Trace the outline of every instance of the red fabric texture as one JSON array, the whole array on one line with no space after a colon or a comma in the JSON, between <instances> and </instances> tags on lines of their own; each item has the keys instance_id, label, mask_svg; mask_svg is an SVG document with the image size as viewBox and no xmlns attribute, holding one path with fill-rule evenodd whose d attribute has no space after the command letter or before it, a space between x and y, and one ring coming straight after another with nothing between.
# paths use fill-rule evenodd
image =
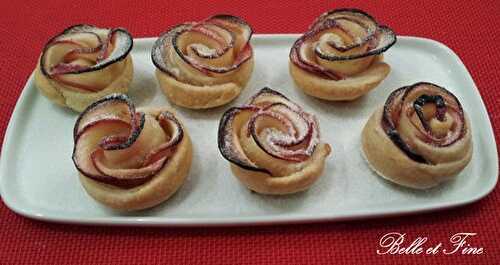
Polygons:
<instances>
[{"instance_id":1,"label":"red fabric texture","mask_svg":"<svg viewBox=\"0 0 500 265\"><path fill-rule=\"evenodd\" d=\"M412 264L500 264L500 234L499 230L500 210L500 193L497 187L488 197L472 205L439 212L411 216L349 222L257 227L223 228L158 228L90 227L45 223L26 219L11 212L4 204L0 202L0 264L210 264ZM478 87L489 112L498 143L500 132L500 80L498 76L500 52L495 48L500 41L500 3L496 1L333 1L217 1L49 1L5 1L1 2L0 31L1 44L0 57L0 78L2 82L0 101L0 140L3 138L10 116L25 83L34 68L41 49L48 39L69 25L80 23L125 27L136 37L156 36L170 26L184 21L199 20L215 13L229 13L243 17L250 22L256 33L293 33L305 31L314 18L326 10L341 7L358 7L370 13L384 24L390 25L399 35L420 36L437 40L447 45L457 53L469 70ZM430 242L446 242L452 234L459 232L474 232L479 234L471 240L472 245L484 246L484 255L472 256L439 254L435 256L415 255L380 256L376 254L379 238L386 233L394 231L405 233L411 238L428 235Z\"/></svg>"}]
</instances>

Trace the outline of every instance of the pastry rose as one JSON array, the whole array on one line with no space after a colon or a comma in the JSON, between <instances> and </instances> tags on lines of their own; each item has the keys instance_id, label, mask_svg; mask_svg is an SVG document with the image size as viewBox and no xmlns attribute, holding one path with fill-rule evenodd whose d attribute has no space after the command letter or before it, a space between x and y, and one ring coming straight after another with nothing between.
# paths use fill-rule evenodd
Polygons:
<instances>
[{"instance_id":1,"label":"pastry rose","mask_svg":"<svg viewBox=\"0 0 500 265\"><path fill-rule=\"evenodd\" d=\"M76 25L66 29L60 34L51 39L44 48L35 72L35 83L40 92L52 101L60 105L68 107L76 111L81 112L93 102L107 95L114 93L124 93L128 91L128 87L133 77L133 67L132 60L129 54L133 45L132 37L124 28L100 28L90 25Z\"/></svg>"},{"instance_id":2,"label":"pastry rose","mask_svg":"<svg viewBox=\"0 0 500 265\"><path fill-rule=\"evenodd\" d=\"M240 18L228 15L216 15L199 22L189 22L175 26L161 35L155 43L152 52L152 60L157 68L156 75L160 85L166 96L175 104L189 108L198 109L216 107L227 103L238 96L249 80L253 69L253 56L252 47L249 42L252 34L252 29L245 21Z\"/></svg>"},{"instance_id":3,"label":"pastry rose","mask_svg":"<svg viewBox=\"0 0 500 265\"><path fill-rule=\"evenodd\" d=\"M124 94L112 94L92 104L79 117L74 128L74 142L73 161L80 174L80 181L88 193L96 200L113 208L128 210L133 210L151 207L167 199L180 187L188 173L191 165L192 153L191 141L185 129L177 118L170 111L160 108L149 108L136 111L134 106Z\"/></svg>"},{"instance_id":4,"label":"pastry rose","mask_svg":"<svg viewBox=\"0 0 500 265\"><path fill-rule=\"evenodd\" d=\"M221 154L231 163L232 171L248 188L257 192L267 194L285 194L297 192L306 189L312 185L322 173L326 157L330 154L331 150L328 144L321 142L318 122L315 116L306 112L300 107L278 92L268 88L264 88L244 105L240 107L233 107L226 111L221 119L218 134L218 143Z\"/></svg>"},{"instance_id":5,"label":"pastry rose","mask_svg":"<svg viewBox=\"0 0 500 265\"><path fill-rule=\"evenodd\" d=\"M290 74L299 88L309 95L328 100L352 100L365 94L386 78L390 71L390 66L382 61L382 53L389 49L396 41L396 36L390 28L378 24L373 17L360 10L354 9L337 9L323 14L310 26L309 30L296 41L290 50Z\"/></svg>"},{"instance_id":6,"label":"pastry rose","mask_svg":"<svg viewBox=\"0 0 500 265\"><path fill-rule=\"evenodd\" d=\"M366 124L362 133L362 149L367 160L374 170L382 177L404 186L422 189L432 187L457 175L470 162L473 150L470 123L458 99L446 89L431 83L423 82L400 88L391 93L384 106L375 111Z\"/></svg>"}]
</instances>

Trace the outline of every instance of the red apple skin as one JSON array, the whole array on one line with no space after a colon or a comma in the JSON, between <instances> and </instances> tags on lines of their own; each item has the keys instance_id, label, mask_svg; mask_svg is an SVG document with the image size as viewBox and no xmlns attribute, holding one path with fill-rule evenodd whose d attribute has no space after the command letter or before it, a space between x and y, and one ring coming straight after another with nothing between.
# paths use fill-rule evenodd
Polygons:
<instances>
[{"instance_id":1,"label":"red apple skin","mask_svg":"<svg viewBox=\"0 0 500 265\"><path fill-rule=\"evenodd\" d=\"M370 47L367 51L363 53L339 56L322 53L315 50L317 56L325 60L334 61L342 61L358 59L381 54L393 46L397 42L397 37L393 30L386 26L380 24L371 16L362 10L356 9L336 9L325 13L316 19L307 32L298 39L296 41L291 48L289 56L291 62L301 69L324 79L339 80L347 78L341 74L329 70L316 63L311 63L302 58L300 51L303 44L308 40L318 35L323 31L333 28L344 30L334 19L327 19L328 16L341 12L346 15L350 13L353 17L361 15L366 19L371 21L370 25L376 29L375 31L364 38L359 45L353 45L347 48L340 48L339 50L344 52L350 49L358 47L366 44ZM387 39L382 47L377 47L382 37ZM357 20L344 17L342 18L353 21ZM364 24L365 28L368 26Z\"/></svg>"},{"instance_id":2,"label":"red apple skin","mask_svg":"<svg viewBox=\"0 0 500 265\"><path fill-rule=\"evenodd\" d=\"M249 123L249 133L260 148L269 155L284 160L296 162L304 161L308 157L299 155L295 156L281 156L273 153L266 149L260 140L254 128L252 131L252 125L255 120L255 117L259 115L258 112L280 105L290 110L295 112L292 107L296 107L295 103L289 101L287 97L280 93L267 87L265 87L249 99L246 104L241 107L234 107L227 110L221 118L218 131L218 147L223 157L232 163L242 168L253 171L260 172L269 173L266 169L260 168L256 166L242 155L235 151L234 144L234 138L229 136L232 134L232 123L237 116L245 112L253 113L253 115L250 119ZM272 102L268 105L262 106L257 106L257 102L268 96L278 96L290 102L291 106L279 103ZM312 137L313 129L309 127L308 130L303 139L298 139L298 141L307 141ZM299 115L306 121L305 117L301 114L297 113Z\"/></svg>"},{"instance_id":3,"label":"red apple skin","mask_svg":"<svg viewBox=\"0 0 500 265\"><path fill-rule=\"evenodd\" d=\"M398 96L402 94L402 93L407 94L413 90L417 89L422 86L429 86L442 92L446 94L451 97L458 107L458 111L460 119L457 121L460 127L462 125L462 130L458 136L446 145L450 145L462 138L465 133L465 119L463 109L459 101L456 96L446 89L442 87L432 83L426 82L419 82L409 86L405 86L395 90L389 96L384 104L381 125L383 129L386 134L396 146L412 160L421 163L429 163L426 159L412 150L401 137L399 133L395 127L391 117L392 115L390 110L392 105ZM403 94L403 99L405 96Z\"/></svg>"},{"instance_id":4,"label":"red apple skin","mask_svg":"<svg viewBox=\"0 0 500 265\"><path fill-rule=\"evenodd\" d=\"M122 170L108 169L99 160L105 150L125 149L131 146L139 136L143 128L145 120L145 114L141 112L135 112L135 107L125 95L119 94L112 94L90 105L85 111L81 113L75 124L74 131L74 145L72 159L76 168L82 175L98 181L119 187L126 188L136 187L150 180L158 171L162 169L168 160L169 150L174 150L183 138L183 130L179 121L169 112L164 112L158 115L158 122L163 123L162 128L165 128L165 122L172 122L176 129L177 133L172 140L160 146L145 158L148 162L138 169ZM99 130L99 126L122 126L129 136L112 136L104 137L98 144L97 149L91 152L88 157L80 157L79 148L82 148L81 144L85 144L83 137L90 130ZM130 121L126 120L119 116L113 116L113 113L101 119L91 121L81 126L80 123L87 118L87 115L92 115L94 110L98 110L102 113L101 108L108 108L115 111L121 111L124 109L116 108L117 104L124 104L130 115ZM93 166L98 174L90 173L89 168L84 168L86 164Z\"/></svg>"},{"instance_id":5,"label":"red apple skin","mask_svg":"<svg viewBox=\"0 0 500 265\"><path fill-rule=\"evenodd\" d=\"M163 50L167 48L173 48L180 58L187 64L207 75L216 74L222 74L230 72L237 69L242 64L249 60L253 57L253 50L249 42L253 32L252 28L243 19L229 15L217 15L200 22L191 22L177 25L160 35L160 36L154 43L151 53L151 59L156 68L174 78L177 76L171 72L163 61L164 59L164 54ZM230 27L239 27L243 32L247 32L246 37L245 35L246 40L236 58L231 66L223 67L212 67L198 63L195 61L184 55L177 43L177 37L188 31L192 31L200 33L210 38L213 38L213 34L208 32L206 28L202 26L206 24L215 25L231 32ZM224 49L224 51L232 47L235 42L235 38L232 33L233 37L230 43Z\"/></svg>"},{"instance_id":6,"label":"red apple skin","mask_svg":"<svg viewBox=\"0 0 500 265\"><path fill-rule=\"evenodd\" d=\"M52 78L60 74L76 74L100 70L108 66L124 59L128 56L133 47L133 42L132 37L129 32L125 29L121 28L114 28L110 29L109 40L110 41L117 38L114 36L120 36L121 43L123 46L120 53L117 54L117 56L104 63L78 69L71 69L65 72L54 75L50 74L46 66L46 52L52 45L56 45L60 43L67 42L66 40L59 40L62 38L74 33L85 33L97 35L91 31L97 29L97 27L92 25L84 24L78 24L65 29L64 31L50 39L44 47L40 60L40 67L42 74L48 77L48 78ZM107 47L101 41L99 47Z\"/></svg>"},{"instance_id":7,"label":"red apple skin","mask_svg":"<svg viewBox=\"0 0 500 265\"><path fill-rule=\"evenodd\" d=\"M286 156L274 153L267 149L258 136L254 126L256 120L261 114L256 114L249 122L249 131L252 137L256 143L264 152L273 157L280 159L286 160L292 162L301 162L308 158L305 156ZM308 131L302 139L298 139L294 144L300 144L301 142L309 140L311 137L314 129L310 126L308 126ZM264 108L265 110L269 110L269 109L277 106L286 108L292 111L292 110L289 106L282 103L274 103ZM308 122L303 115L303 113L296 113L303 118L306 123Z\"/></svg>"}]
</instances>

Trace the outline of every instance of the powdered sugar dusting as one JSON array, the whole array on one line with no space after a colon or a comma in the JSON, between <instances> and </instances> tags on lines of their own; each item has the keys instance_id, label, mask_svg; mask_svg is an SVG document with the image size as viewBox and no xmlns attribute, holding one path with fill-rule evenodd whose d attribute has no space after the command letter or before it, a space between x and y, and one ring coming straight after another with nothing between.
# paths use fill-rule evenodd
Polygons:
<instances>
[{"instance_id":1,"label":"powdered sugar dusting","mask_svg":"<svg viewBox=\"0 0 500 265\"><path fill-rule=\"evenodd\" d=\"M265 88L256 95L251 98L247 104L243 108L248 111L252 112L244 123L248 130L246 137L252 137L258 146L271 156L281 159L291 161L300 162L309 158L319 142L319 127L314 116L305 112L297 105L279 93L271 89ZM240 139L234 139L235 134L234 129L237 133L241 128L233 127L234 117L230 118L230 122L227 122L226 117L238 114L231 114L226 112L223 117L219 134L223 133L224 142L221 151L225 157L230 154L236 157L244 157L248 159L243 149L235 148Z\"/></svg>"},{"instance_id":2,"label":"powdered sugar dusting","mask_svg":"<svg viewBox=\"0 0 500 265\"><path fill-rule=\"evenodd\" d=\"M89 25L77 25L66 30L60 35L53 39L45 48L42 57L42 63L45 73L50 73L51 75L70 74L76 74L85 72L96 71L125 58L131 50L133 45L132 36L125 30L120 28L114 29L107 29L99 28ZM71 54L77 54L74 56L79 56L79 54L99 54L93 57L93 64L89 65L68 64L63 61L65 56ZM48 50L56 48L56 46L61 46L64 50L57 53L64 55L55 57L58 61L49 61L55 58L47 58L46 54ZM74 43L77 48L68 45L64 46L60 44ZM110 53L107 49L112 49ZM84 57L89 59L89 56Z\"/></svg>"},{"instance_id":3,"label":"powdered sugar dusting","mask_svg":"<svg viewBox=\"0 0 500 265\"><path fill-rule=\"evenodd\" d=\"M201 73L213 79L217 78L216 74L228 74L236 71L239 67L253 56L253 52L249 43L251 34L246 31L240 29L239 24L244 22L235 23L230 18L223 16L219 17L215 16L199 22L191 22L178 25L174 27L160 36L153 47L151 54L154 63L160 70L177 78L182 80L183 75L182 71L173 71L172 69L177 67L175 60L180 59L186 62L187 65L192 67ZM217 43L211 46L206 43L200 42L199 38L191 38L189 34L203 34L204 40ZM234 53L228 62L221 65L219 58L229 54L230 50ZM237 49L234 49L234 45L238 45ZM199 60L201 56L205 60ZM241 43L240 44L240 40L245 40Z\"/></svg>"}]
</instances>

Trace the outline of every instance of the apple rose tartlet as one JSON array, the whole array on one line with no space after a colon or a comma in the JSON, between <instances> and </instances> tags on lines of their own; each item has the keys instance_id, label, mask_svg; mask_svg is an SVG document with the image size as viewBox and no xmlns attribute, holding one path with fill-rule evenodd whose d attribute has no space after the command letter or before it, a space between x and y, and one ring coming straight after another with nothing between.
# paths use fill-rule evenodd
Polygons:
<instances>
[{"instance_id":1,"label":"apple rose tartlet","mask_svg":"<svg viewBox=\"0 0 500 265\"><path fill-rule=\"evenodd\" d=\"M189 135L182 124L169 110L162 108L147 108L136 111L134 106L124 94L112 94L90 105L79 117L74 128L74 147L72 159L80 175L80 180L87 193L96 200L112 208L123 210L136 210L152 207L167 199L177 191L184 181L190 169L192 157L192 147Z\"/></svg>"},{"instance_id":2,"label":"apple rose tartlet","mask_svg":"<svg viewBox=\"0 0 500 265\"><path fill-rule=\"evenodd\" d=\"M362 150L366 159L374 171L384 178L401 185L413 188L422 189L433 187L456 176L470 162L473 151L470 123L458 99L446 89L431 83L423 82L400 88L391 93L384 106L375 111L369 119L362 132Z\"/></svg>"},{"instance_id":3,"label":"apple rose tartlet","mask_svg":"<svg viewBox=\"0 0 500 265\"><path fill-rule=\"evenodd\" d=\"M250 99L247 103L240 107L233 107L226 111L221 119L218 134L218 144L220 152L231 164L231 170L238 179L250 189L259 193L268 194L286 194L293 193L307 189L318 179L324 169L326 157L330 154L331 150L329 145L320 141L320 135L318 122L315 116L306 112L299 106L278 92L268 88L264 88Z\"/></svg>"},{"instance_id":4,"label":"apple rose tartlet","mask_svg":"<svg viewBox=\"0 0 500 265\"><path fill-rule=\"evenodd\" d=\"M373 17L363 11L355 9L337 9L323 14L310 26L309 30L296 41L292 47L289 55L290 59L289 67L290 73L296 84L300 88L308 95L327 100L353 100L365 94L382 82L390 72L390 66L383 62L383 53L396 43L396 36L390 28L378 24Z\"/></svg>"},{"instance_id":5,"label":"apple rose tartlet","mask_svg":"<svg viewBox=\"0 0 500 265\"><path fill-rule=\"evenodd\" d=\"M193 109L201 109L214 107L226 104L237 97L250 79L254 64L252 47L249 42L252 34L252 29L245 21L240 18L228 15L217 15L200 22L189 22L175 26L161 35L155 43L152 50L152 60L157 69L156 76L163 91L169 100L180 106Z\"/></svg>"},{"instance_id":6,"label":"apple rose tartlet","mask_svg":"<svg viewBox=\"0 0 500 265\"><path fill-rule=\"evenodd\" d=\"M60 34L51 39L45 46L34 74L36 86L43 95L59 105L68 107L78 112L82 111L93 102L107 95L114 93L126 93L133 76L133 66L130 54L133 44L132 36L124 28L100 28L90 25L76 25L66 29Z\"/></svg>"}]
</instances>

